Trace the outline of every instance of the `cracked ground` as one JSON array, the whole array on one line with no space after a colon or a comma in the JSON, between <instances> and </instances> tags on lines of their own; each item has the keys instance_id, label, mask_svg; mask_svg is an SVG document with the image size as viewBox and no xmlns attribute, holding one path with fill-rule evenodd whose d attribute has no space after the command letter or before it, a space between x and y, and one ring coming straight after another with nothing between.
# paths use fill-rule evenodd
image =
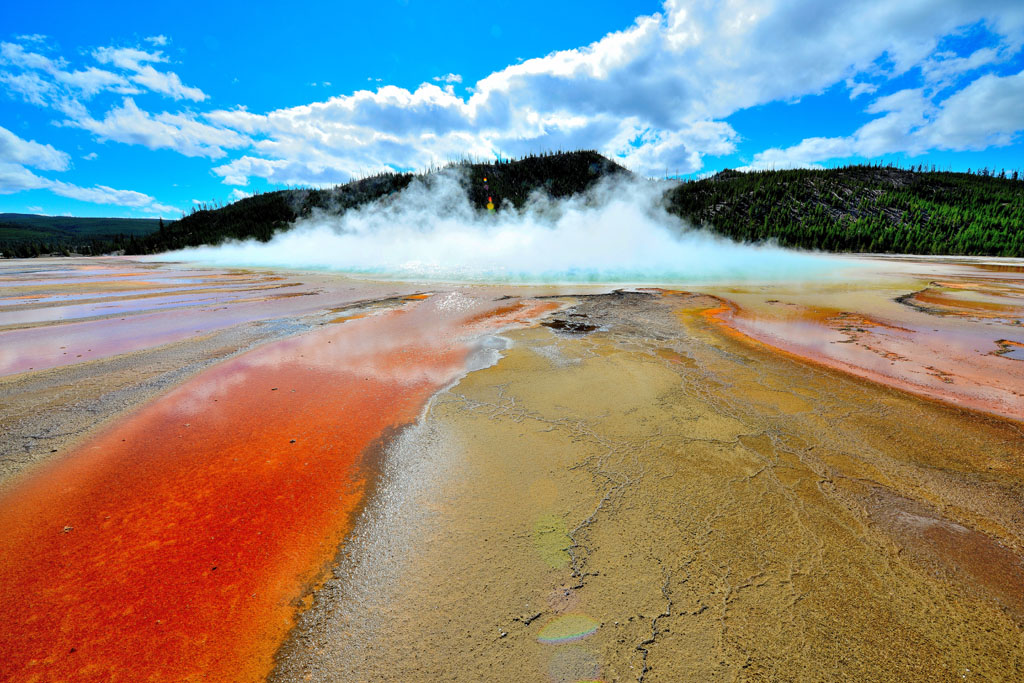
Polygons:
<instances>
[{"instance_id":1,"label":"cracked ground","mask_svg":"<svg viewBox=\"0 0 1024 683\"><path fill-rule=\"evenodd\" d=\"M395 439L383 457L381 481L327 581L277 657L276 680L462 680L645 681L1020 680L1024 673L1024 594L1022 484L1024 441L1017 424L926 401L786 356L724 334L702 314L720 304L714 297L666 292L636 292L563 298L557 324L505 333L511 344L497 364L471 373L434 399L422 419Z\"/></svg>"}]
</instances>

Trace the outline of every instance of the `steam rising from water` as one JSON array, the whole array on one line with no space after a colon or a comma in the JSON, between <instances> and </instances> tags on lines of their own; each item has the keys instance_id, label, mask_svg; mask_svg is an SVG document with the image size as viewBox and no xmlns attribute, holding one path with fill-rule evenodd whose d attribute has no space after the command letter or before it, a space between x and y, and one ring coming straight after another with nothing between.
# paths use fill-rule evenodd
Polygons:
<instances>
[{"instance_id":1,"label":"steam rising from water","mask_svg":"<svg viewBox=\"0 0 1024 683\"><path fill-rule=\"evenodd\" d=\"M834 276L837 270L853 265L847 260L767 246L743 245L691 228L662 208L659 199L664 188L648 181L602 182L584 196L555 201L537 195L522 211L508 210L485 215L472 208L456 173L443 173L416 180L403 192L339 216L317 213L264 244L254 240L170 252L153 258L166 261L188 261L217 266L273 267L332 270L383 278L449 281L555 283L600 282L641 284L818 280Z\"/></svg>"}]
</instances>

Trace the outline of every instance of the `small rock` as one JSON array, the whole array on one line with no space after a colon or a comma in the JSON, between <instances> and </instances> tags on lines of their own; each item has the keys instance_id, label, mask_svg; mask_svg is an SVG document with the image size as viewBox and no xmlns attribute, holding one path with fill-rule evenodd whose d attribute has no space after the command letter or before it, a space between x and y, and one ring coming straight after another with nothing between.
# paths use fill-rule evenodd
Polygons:
<instances>
[{"instance_id":1,"label":"small rock","mask_svg":"<svg viewBox=\"0 0 1024 683\"><path fill-rule=\"evenodd\" d=\"M74 527L70 526L65 526L62 531L64 532L62 533L68 533L72 531Z\"/></svg>"}]
</instances>

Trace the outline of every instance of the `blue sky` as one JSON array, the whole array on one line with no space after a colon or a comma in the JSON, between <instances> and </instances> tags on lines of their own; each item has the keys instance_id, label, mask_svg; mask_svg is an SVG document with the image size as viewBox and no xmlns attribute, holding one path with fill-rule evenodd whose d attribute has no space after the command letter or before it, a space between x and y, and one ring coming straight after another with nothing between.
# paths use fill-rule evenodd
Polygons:
<instances>
[{"instance_id":1,"label":"blue sky","mask_svg":"<svg viewBox=\"0 0 1024 683\"><path fill-rule=\"evenodd\" d=\"M820 167L872 159L963 170L982 166L1024 170L1024 2L975 0L826 3L817 0L594 2L447 3L383 0L376 3L303 3L295 8L253 3L4 3L0 10L0 212L175 218L198 201L231 201L252 192L294 185L328 185L387 169L417 169L469 155L483 159L553 149L594 148L642 174L698 176L726 168Z\"/></svg>"}]
</instances>

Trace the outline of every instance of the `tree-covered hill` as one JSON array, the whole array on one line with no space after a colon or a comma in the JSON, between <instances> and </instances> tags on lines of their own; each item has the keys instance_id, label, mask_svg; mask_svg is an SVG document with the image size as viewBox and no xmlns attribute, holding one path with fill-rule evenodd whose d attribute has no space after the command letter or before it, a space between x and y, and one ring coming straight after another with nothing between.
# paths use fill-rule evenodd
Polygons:
<instances>
[{"instance_id":1,"label":"tree-covered hill","mask_svg":"<svg viewBox=\"0 0 1024 683\"><path fill-rule=\"evenodd\" d=\"M1024 256L1024 181L995 175L918 171L876 166L852 166L825 170L794 170L741 173L727 170L700 181L682 184L665 194L669 210L697 225L705 225L738 241L756 242L773 239L783 246L849 252Z\"/></svg>"},{"instance_id":2,"label":"tree-covered hill","mask_svg":"<svg viewBox=\"0 0 1024 683\"><path fill-rule=\"evenodd\" d=\"M201 208L131 246L128 253L151 253L207 244L216 244L227 239L253 238L267 242L276 231L286 228L298 218L308 216L316 209L337 213L380 199L405 189L418 176L411 174L383 174L326 189L283 190L252 196L221 208ZM532 191L543 190L553 197L566 197L584 191L600 178L610 174L627 173L625 169L595 152L579 151L575 152L533 156L519 160L483 164L465 162L452 165L461 171L461 177L473 205L483 211L490 195L499 206L503 200L521 208Z\"/></svg>"},{"instance_id":3,"label":"tree-covered hill","mask_svg":"<svg viewBox=\"0 0 1024 683\"><path fill-rule=\"evenodd\" d=\"M55 253L101 254L125 248L134 239L157 232L161 224L160 219L90 218L86 218L9 213L1 213L0 218L0 253L8 257L21 257Z\"/></svg>"},{"instance_id":4,"label":"tree-covered hill","mask_svg":"<svg viewBox=\"0 0 1024 683\"><path fill-rule=\"evenodd\" d=\"M977 174L911 170L877 166L852 166L825 170L791 170L744 173L728 170L695 182L667 183L663 201L668 210L690 222L743 242L776 241L783 246L853 252L1024 256L1024 184L1014 172L1009 178L986 171ZM153 231L156 221L140 221L139 231L120 230L119 237L106 243L94 240L70 251L101 253L101 247L125 249L127 253L151 253L236 239L266 240L317 209L336 214L400 192L414 180L442 170L438 169L422 174L384 174L325 189L290 189L256 195L223 207L198 206L191 214ZM582 193L606 176L632 176L626 169L593 151L577 151L483 164L466 162L455 164L472 205L483 213L490 195L499 212L509 206L522 207L532 192L543 191L556 198ZM9 255L31 255L64 249L29 235L0 228L0 250ZM17 237L24 253L16 252L4 235ZM148 235L140 226L143 222L150 224ZM119 219L72 219L79 221Z\"/></svg>"},{"instance_id":5,"label":"tree-covered hill","mask_svg":"<svg viewBox=\"0 0 1024 683\"><path fill-rule=\"evenodd\" d=\"M703 180L672 185L663 196L668 210L692 223L744 242L776 241L784 246L842 252L907 253L1024 256L1024 181L988 174L950 173L875 166L852 166L838 169L748 172L724 171ZM378 176L323 190L287 190L255 196L216 210L199 210L133 245L138 252L149 252L249 237L266 240L315 208L338 212L402 190L416 177L408 173ZM489 164L458 163L471 203L483 212L489 194L500 211L504 201L520 208L532 192L542 190L557 198L585 191L601 177L630 173L594 151L543 155Z\"/></svg>"},{"instance_id":6,"label":"tree-covered hill","mask_svg":"<svg viewBox=\"0 0 1024 683\"><path fill-rule=\"evenodd\" d=\"M216 244L228 239L256 239L267 242L275 232L287 228L300 217L309 216L315 207L327 211L340 212L369 202L404 189L413 178L411 174L385 174L364 179L329 189L289 189L254 195L222 207L209 207L201 205L179 220L165 225L162 229L133 244L126 252L130 254L154 253L207 244Z\"/></svg>"}]
</instances>

